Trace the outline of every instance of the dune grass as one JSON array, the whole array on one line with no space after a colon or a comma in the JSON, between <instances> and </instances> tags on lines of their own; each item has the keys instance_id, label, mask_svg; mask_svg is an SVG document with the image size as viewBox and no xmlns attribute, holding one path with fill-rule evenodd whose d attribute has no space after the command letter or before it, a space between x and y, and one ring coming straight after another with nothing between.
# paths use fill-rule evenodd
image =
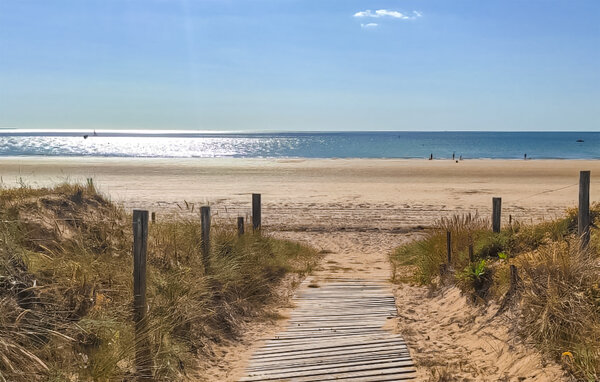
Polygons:
<instances>
[{"instance_id":1,"label":"dune grass","mask_svg":"<svg viewBox=\"0 0 600 382\"><path fill-rule=\"evenodd\" d=\"M20 188L0 190L0 381L99 381L134 380L134 331L132 319L132 235L131 215L98 194L91 182L85 185L67 184L48 189ZM272 238L265 234L247 234L239 238L230 226L215 226L211 233L210 273L204 270L200 250L200 222L187 214L187 218L176 217L150 225L148 243L148 331L156 380L175 381L194 376L199 360L213 357L212 346L236 339L248 321L259 317L274 295L274 289L286 275L302 275L310 272L318 259L317 252L301 245Z\"/></svg>"},{"instance_id":2,"label":"dune grass","mask_svg":"<svg viewBox=\"0 0 600 382\"><path fill-rule=\"evenodd\" d=\"M485 303L493 299L503 306L509 301L520 313L520 320L515 323L515 331L537 345L543 353L558 361L578 379L592 381L600 379L600 232L592 227L590 246L582 252L577 234L577 211L571 208L564 218L532 225L516 222L503 228L502 233L491 233L489 221L476 216L468 215L439 220L423 239L399 247L389 258L395 267L411 266L416 270L412 282L436 286L449 282L459 286L474 302ZM449 272L444 271L442 264L446 263L446 231L452 231L452 261ZM518 292L514 297L510 293L510 265L515 265L519 276ZM600 221L600 204L596 203L591 208L592 221L596 226ZM473 258L469 257L468 246L473 246Z\"/></svg>"}]
</instances>

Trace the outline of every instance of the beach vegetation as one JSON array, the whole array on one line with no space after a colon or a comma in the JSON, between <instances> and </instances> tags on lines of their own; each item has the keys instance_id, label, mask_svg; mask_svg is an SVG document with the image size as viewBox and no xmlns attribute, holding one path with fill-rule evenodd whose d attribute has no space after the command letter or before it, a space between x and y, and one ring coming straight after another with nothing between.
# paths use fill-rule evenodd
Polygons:
<instances>
[{"instance_id":1,"label":"beach vegetation","mask_svg":"<svg viewBox=\"0 0 600 382\"><path fill-rule=\"evenodd\" d=\"M577 209L569 209L563 217L534 224L527 224L515 221L504 227L500 233L493 233L487 220L472 214L441 219L420 239L398 248L389 256L394 267L410 266L415 272L411 282L442 288L449 284L458 286L474 303L485 304L496 302L500 309L512 309L520 319L514 321L514 332L533 343L548 357L560 362L577 380L600 380L600 233L596 227L600 224L600 203L591 205L592 230L589 246L583 251L577 233ZM450 265L446 265L446 231L452 232L452 256ZM473 246L473 257L469 256L468 246ZM511 276L511 266L518 272Z\"/></svg>"},{"instance_id":2,"label":"beach vegetation","mask_svg":"<svg viewBox=\"0 0 600 382\"><path fill-rule=\"evenodd\" d=\"M96 191L93 181L85 184L64 184L51 188L33 188L26 186L0 190L0 381L125 381L134 379L135 338L132 317L132 236L131 215ZM270 314L266 308L277 298L277 288L298 281L313 268L319 257L315 250L299 244L273 238L263 231L240 236L230 225L214 223L211 235L210 272L203 268L200 240L201 220L190 212L162 219L149 226L147 279L148 313L147 335L150 339L155 381L193 380L201 366L216 359L216 347L237 341L248 323Z\"/></svg>"},{"instance_id":3,"label":"beach vegetation","mask_svg":"<svg viewBox=\"0 0 600 382\"><path fill-rule=\"evenodd\" d=\"M456 275L457 282L462 285L463 289L467 289L473 292L473 297L485 298L491 284L493 274L492 269L488 266L485 259L480 259L482 260L470 263L464 268L464 270Z\"/></svg>"}]
</instances>

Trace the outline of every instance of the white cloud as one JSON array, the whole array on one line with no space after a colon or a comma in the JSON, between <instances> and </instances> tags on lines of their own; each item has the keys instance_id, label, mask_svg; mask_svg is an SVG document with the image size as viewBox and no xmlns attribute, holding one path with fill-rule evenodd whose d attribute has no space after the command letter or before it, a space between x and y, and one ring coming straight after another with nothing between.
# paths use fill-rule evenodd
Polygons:
<instances>
[{"instance_id":1,"label":"white cloud","mask_svg":"<svg viewBox=\"0 0 600 382\"><path fill-rule=\"evenodd\" d=\"M360 11L355 13L353 17L362 18L368 17L373 18L389 17L403 20L410 20L422 17L422 13L417 11L413 11L412 15L408 15L400 12L392 10L381 9L373 11L371 10Z\"/></svg>"},{"instance_id":2,"label":"white cloud","mask_svg":"<svg viewBox=\"0 0 600 382\"><path fill-rule=\"evenodd\" d=\"M371 13L370 9L365 11L361 11L354 14L354 17L368 17Z\"/></svg>"},{"instance_id":3,"label":"white cloud","mask_svg":"<svg viewBox=\"0 0 600 382\"><path fill-rule=\"evenodd\" d=\"M380 17L389 16L395 18L400 18L402 19L406 17L405 15L400 12L382 9L380 10L376 10L375 13L376 17Z\"/></svg>"},{"instance_id":4,"label":"white cloud","mask_svg":"<svg viewBox=\"0 0 600 382\"><path fill-rule=\"evenodd\" d=\"M378 24L376 23L367 23L365 24L361 23L361 28L366 29L374 28L378 26Z\"/></svg>"}]
</instances>

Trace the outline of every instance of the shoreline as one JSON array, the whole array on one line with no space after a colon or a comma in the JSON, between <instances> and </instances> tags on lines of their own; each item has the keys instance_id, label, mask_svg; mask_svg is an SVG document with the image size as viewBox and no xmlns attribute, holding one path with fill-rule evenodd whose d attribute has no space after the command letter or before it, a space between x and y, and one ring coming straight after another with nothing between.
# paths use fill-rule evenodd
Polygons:
<instances>
[{"instance_id":1,"label":"shoreline","mask_svg":"<svg viewBox=\"0 0 600 382\"><path fill-rule=\"evenodd\" d=\"M9 155L5 156L0 156L0 165L3 160L15 161L13 160L55 160L60 161L77 160L104 161L117 160L182 161L201 161L205 160L216 161L220 160L225 161L283 161L290 160L313 161L349 161L353 160L370 161L450 161L468 162L473 161L508 161L537 162L541 161L545 162L552 161L600 161L600 157L594 158L566 158L558 157L526 158L502 158L484 157L456 159L449 157L435 157L431 160L427 157L292 157L225 157L159 157L137 156L100 156L78 155L69 156L59 155L55 156L41 155Z\"/></svg>"}]
</instances>

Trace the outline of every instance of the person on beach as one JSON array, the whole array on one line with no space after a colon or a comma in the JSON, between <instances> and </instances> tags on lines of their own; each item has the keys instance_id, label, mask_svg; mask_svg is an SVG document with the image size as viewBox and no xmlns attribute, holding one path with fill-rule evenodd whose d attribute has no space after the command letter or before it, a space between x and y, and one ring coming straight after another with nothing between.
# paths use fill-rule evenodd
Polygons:
<instances>
[{"instance_id":1,"label":"person on beach","mask_svg":"<svg viewBox=\"0 0 600 382\"><path fill-rule=\"evenodd\" d=\"M431 152L429 159L430 160L434 159L433 158L433 154Z\"/></svg>"},{"instance_id":2,"label":"person on beach","mask_svg":"<svg viewBox=\"0 0 600 382\"><path fill-rule=\"evenodd\" d=\"M525 152L524 156L524 160L527 160L527 155Z\"/></svg>"},{"instance_id":3,"label":"person on beach","mask_svg":"<svg viewBox=\"0 0 600 382\"><path fill-rule=\"evenodd\" d=\"M452 159L455 160L455 152L453 152Z\"/></svg>"}]
</instances>

